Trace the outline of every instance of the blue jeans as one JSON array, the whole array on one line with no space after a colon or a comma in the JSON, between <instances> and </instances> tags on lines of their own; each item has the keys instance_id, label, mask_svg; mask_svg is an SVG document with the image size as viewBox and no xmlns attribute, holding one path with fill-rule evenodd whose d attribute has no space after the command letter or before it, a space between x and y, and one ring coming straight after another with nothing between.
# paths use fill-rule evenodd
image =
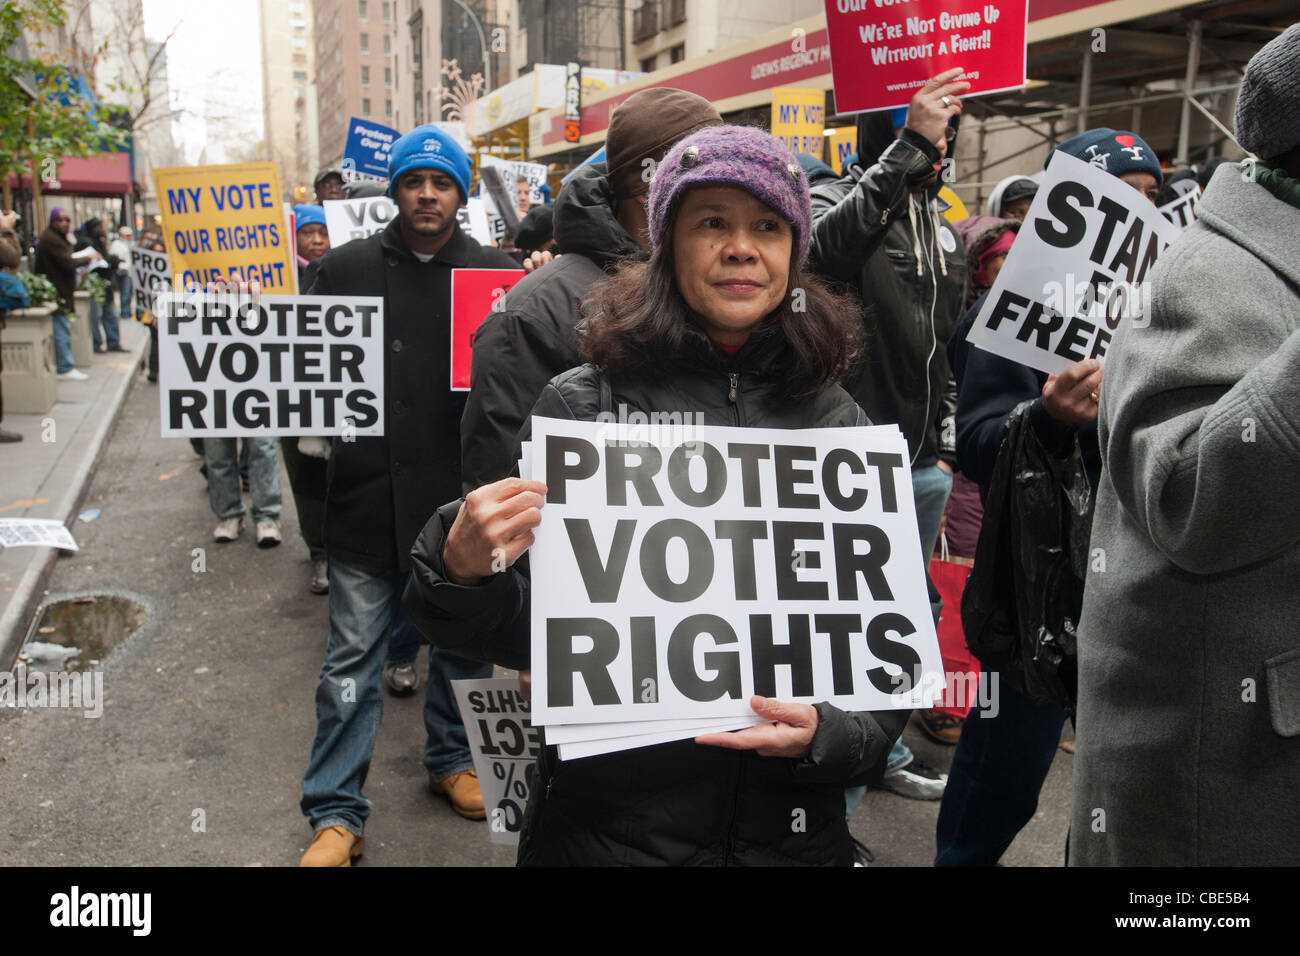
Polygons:
<instances>
[{"instance_id":1,"label":"blue jeans","mask_svg":"<svg viewBox=\"0 0 1300 956\"><path fill-rule=\"evenodd\" d=\"M57 311L52 314L52 324L56 366L56 372L60 374L75 369L75 363L71 354L70 339L71 335L69 319L67 315L61 311Z\"/></svg>"},{"instance_id":2,"label":"blue jeans","mask_svg":"<svg viewBox=\"0 0 1300 956\"><path fill-rule=\"evenodd\" d=\"M241 484L235 438L204 438L203 443L210 503L214 513L221 519L243 516L245 510L241 498ZM251 499L254 522L265 519L278 519L281 509L281 492L277 438L249 438L242 439L249 452L249 474Z\"/></svg>"},{"instance_id":3,"label":"blue jeans","mask_svg":"<svg viewBox=\"0 0 1300 956\"><path fill-rule=\"evenodd\" d=\"M108 349L116 349L120 346L119 331L119 321L112 297L111 292L102 305L91 299L89 308L93 345L97 349L106 344ZM101 339L100 328L103 324L104 335Z\"/></svg>"},{"instance_id":4,"label":"blue jeans","mask_svg":"<svg viewBox=\"0 0 1300 956\"><path fill-rule=\"evenodd\" d=\"M402 596L408 576L407 572L373 573L329 561L330 634L316 693L317 731L303 781L302 810L315 830L337 824L360 837L372 805L362 794L384 705L381 684L382 665L390 633L414 630L402 611ZM472 758L450 681L491 676L492 665L467 661L431 647L424 713L427 735L423 761L430 775L438 780L472 768Z\"/></svg>"},{"instance_id":5,"label":"blue jeans","mask_svg":"<svg viewBox=\"0 0 1300 956\"><path fill-rule=\"evenodd\" d=\"M999 680L996 716L986 717L983 709L972 711L963 724L940 807L936 831L936 866L994 866L1036 810L1039 793L1053 762L1066 715L1059 707L1036 704ZM977 699L993 701L985 687ZM990 680L986 671L980 675L981 683Z\"/></svg>"},{"instance_id":6,"label":"blue jeans","mask_svg":"<svg viewBox=\"0 0 1300 956\"><path fill-rule=\"evenodd\" d=\"M416 659L420 648L424 642L423 636L418 629L404 617L394 628L389 637L388 649L385 660L385 664L407 665L412 664Z\"/></svg>"},{"instance_id":7,"label":"blue jeans","mask_svg":"<svg viewBox=\"0 0 1300 956\"><path fill-rule=\"evenodd\" d=\"M938 538L941 521L952 486L952 475L935 465L912 470L912 485L924 566L928 568L929 558L933 554ZM894 744L887 758L886 773L908 765L915 755L899 738ZM863 786L846 789L846 818L851 815L865 795L867 788Z\"/></svg>"},{"instance_id":8,"label":"blue jeans","mask_svg":"<svg viewBox=\"0 0 1300 956\"><path fill-rule=\"evenodd\" d=\"M120 272L114 276L114 284L117 292L119 303L119 315L121 319L129 319L133 317L132 302L132 280L130 274Z\"/></svg>"}]
</instances>

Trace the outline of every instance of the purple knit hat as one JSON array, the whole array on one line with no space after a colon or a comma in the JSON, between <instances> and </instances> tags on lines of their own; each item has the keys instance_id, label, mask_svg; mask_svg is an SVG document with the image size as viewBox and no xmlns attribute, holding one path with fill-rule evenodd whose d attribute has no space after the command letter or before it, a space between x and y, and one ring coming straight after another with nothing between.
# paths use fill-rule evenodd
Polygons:
<instances>
[{"instance_id":1,"label":"purple knit hat","mask_svg":"<svg viewBox=\"0 0 1300 956\"><path fill-rule=\"evenodd\" d=\"M811 207L808 183L799 163L773 136L756 127L724 125L705 128L678 142L659 163L651 186L648 209L650 237L655 247L660 246L673 217L676 204L685 190L702 185L734 186L745 190L769 206L792 225L798 264L803 265L809 251L811 224Z\"/></svg>"}]
</instances>

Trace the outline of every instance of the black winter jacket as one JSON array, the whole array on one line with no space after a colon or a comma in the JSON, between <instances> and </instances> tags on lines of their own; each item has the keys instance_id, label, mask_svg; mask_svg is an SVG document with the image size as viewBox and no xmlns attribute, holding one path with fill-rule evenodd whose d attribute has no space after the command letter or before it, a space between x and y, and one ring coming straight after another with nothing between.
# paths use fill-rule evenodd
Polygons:
<instances>
[{"instance_id":1,"label":"black winter jacket","mask_svg":"<svg viewBox=\"0 0 1300 956\"><path fill-rule=\"evenodd\" d=\"M474 337L471 377L472 385L461 424L464 492L508 476L514 464L511 453L520 429L548 380L582 363L574 331L587 290L623 259L645 256L644 251L615 217L615 201L602 163L581 168L559 194L553 215L560 258L520 280L501 300L497 311L486 318Z\"/></svg>"},{"instance_id":2,"label":"black winter jacket","mask_svg":"<svg viewBox=\"0 0 1300 956\"><path fill-rule=\"evenodd\" d=\"M385 435L334 441L329 462L325 525L326 548L331 560L374 573L408 569L410 547L435 508L460 492L460 419L464 405L462 394L450 391L450 280L452 268L514 268L506 253L481 247L458 229L430 262L420 262L403 242L396 219L383 232L342 245L317 260L309 293L379 296L384 297Z\"/></svg>"},{"instance_id":3,"label":"black winter jacket","mask_svg":"<svg viewBox=\"0 0 1300 956\"><path fill-rule=\"evenodd\" d=\"M957 457L962 473L979 485L981 500L985 500L1003 442L1008 416L1022 402L1033 402L1027 412L1028 418L1043 446L1057 456L1068 456L1074 448L1076 430L1082 461L1092 489L1097 489L1101 470L1096 422L1075 429L1055 423L1042 407L1041 392L1047 378L1046 374L971 345L966 338L985 301L986 292L968 310L948 344L947 351L958 385L956 424Z\"/></svg>"},{"instance_id":4,"label":"black winter jacket","mask_svg":"<svg viewBox=\"0 0 1300 956\"><path fill-rule=\"evenodd\" d=\"M811 189L813 217L811 259L815 272L827 279L849 285L862 301L867 335L863 360L844 386L875 422L897 422L907 440L914 467L933 465L940 459L956 464L951 422L957 399L944 348L964 308L967 271L964 248L955 230L939 215L947 205L937 198L940 182L914 200L911 193L929 178L940 155L935 147L909 129L896 140L890 128L886 139L860 137L859 162L850 164L838 180Z\"/></svg>"},{"instance_id":5,"label":"black winter jacket","mask_svg":"<svg viewBox=\"0 0 1300 956\"><path fill-rule=\"evenodd\" d=\"M687 740L561 763L553 746L543 750L525 821L518 857L520 865L619 864L718 865L741 864L851 864L853 850L844 818L844 787L880 771L910 712L847 713L825 703L817 705L820 720L808 758L797 761L697 745ZM811 401L794 403L782 397L778 373L782 345L776 333L755 334L727 367L720 363L704 334L691 330L680 358L655 377L632 377L612 384L602 398L603 373L587 364L550 381L532 412L536 415L591 421L610 406L625 403L630 410L703 413L705 424L784 428L866 425L866 417L847 393L837 386ZM530 666L529 573L526 554L512 570L476 587L461 587L447 580L441 555L445 537L460 507L459 500L439 509L417 542L404 603L409 616L437 645L467 657L522 668ZM791 823L802 817L807 832L796 832Z\"/></svg>"}]
</instances>

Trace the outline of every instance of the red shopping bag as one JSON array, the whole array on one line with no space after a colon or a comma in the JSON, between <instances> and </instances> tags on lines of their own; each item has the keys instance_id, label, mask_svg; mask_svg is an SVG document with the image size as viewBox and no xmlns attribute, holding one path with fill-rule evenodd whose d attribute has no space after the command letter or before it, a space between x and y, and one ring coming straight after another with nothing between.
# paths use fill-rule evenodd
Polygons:
<instances>
[{"instance_id":1,"label":"red shopping bag","mask_svg":"<svg viewBox=\"0 0 1300 956\"><path fill-rule=\"evenodd\" d=\"M948 557L946 538L941 537L941 557L931 558L928 572L943 599L943 607L937 627L938 641L946 677L946 690L942 705L933 708L934 712L964 719L975 701L980 671L979 663L967 648L961 622L961 603L962 593L973 563L970 559Z\"/></svg>"}]
</instances>

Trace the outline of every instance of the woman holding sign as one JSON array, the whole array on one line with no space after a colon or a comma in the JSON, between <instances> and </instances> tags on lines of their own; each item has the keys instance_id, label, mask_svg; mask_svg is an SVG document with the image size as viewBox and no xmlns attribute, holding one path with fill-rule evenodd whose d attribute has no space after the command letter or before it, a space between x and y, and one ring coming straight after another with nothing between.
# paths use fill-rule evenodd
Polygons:
<instances>
[{"instance_id":1,"label":"woman holding sign","mask_svg":"<svg viewBox=\"0 0 1300 956\"><path fill-rule=\"evenodd\" d=\"M591 421L614 403L644 413L688 413L706 425L795 428L863 425L867 418L839 384L858 348L856 312L805 273L811 218L807 181L797 161L768 134L753 128L722 126L699 131L678 143L660 163L648 200L652 255L647 263L629 265L592 291L582 340L590 364L558 376L545 388L533 415ZM560 763L554 747L543 750L518 852L520 864L851 864L852 843L844 818L844 787L878 771L909 712L847 713L825 703L814 706L753 697L749 706L766 722L741 730ZM479 489L436 513L417 542L406 603L409 616L438 644L465 656L528 669L530 610L527 561L519 561L532 542L547 490L540 482L510 478Z\"/></svg>"}]
</instances>

